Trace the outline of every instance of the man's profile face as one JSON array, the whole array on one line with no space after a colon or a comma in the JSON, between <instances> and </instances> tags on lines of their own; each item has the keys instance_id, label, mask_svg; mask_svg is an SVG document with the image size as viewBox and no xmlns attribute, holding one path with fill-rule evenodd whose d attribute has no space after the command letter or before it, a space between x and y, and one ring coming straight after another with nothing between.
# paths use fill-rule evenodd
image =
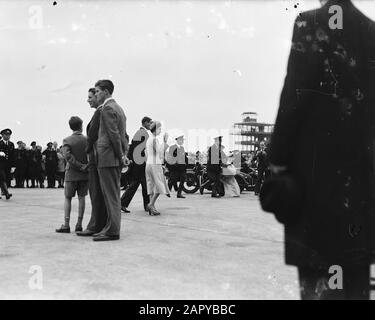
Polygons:
<instances>
[{"instance_id":1,"label":"man's profile face","mask_svg":"<svg viewBox=\"0 0 375 320\"><path fill-rule=\"evenodd\" d=\"M8 134L3 134L2 136L4 141L6 141L10 140L10 135Z\"/></svg>"},{"instance_id":2,"label":"man's profile face","mask_svg":"<svg viewBox=\"0 0 375 320\"><path fill-rule=\"evenodd\" d=\"M99 87L95 87L95 96L97 100L97 102L99 105L104 103L105 100L107 96L108 91L107 90L103 90Z\"/></svg>"},{"instance_id":3,"label":"man's profile face","mask_svg":"<svg viewBox=\"0 0 375 320\"><path fill-rule=\"evenodd\" d=\"M87 101L89 104L91 108L97 108L98 105L96 96L92 92L88 92L88 97Z\"/></svg>"},{"instance_id":4,"label":"man's profile face","mask_svg":"<svg viewBox=\"0 0 375 320\"><path fill-rule=\"evenodd\" d=\"M150 129L152 122L153 121L149 121L144 123L144 126L147 130L151 130Z\"/></svg>"}]
</instances>

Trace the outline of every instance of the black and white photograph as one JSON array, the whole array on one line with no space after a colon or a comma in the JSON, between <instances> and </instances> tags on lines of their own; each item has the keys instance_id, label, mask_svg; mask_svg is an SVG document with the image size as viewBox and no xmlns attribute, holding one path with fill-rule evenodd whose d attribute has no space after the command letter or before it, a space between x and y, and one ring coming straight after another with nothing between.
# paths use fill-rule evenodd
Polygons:
<instances>
[{"instance_id":1,"label":"black and white photograph","mask_svg":"<svg viewBox=\"0 0 375 320\"><path fill-rule=\"evenodd\" d=\"M0 0L0 226L0 300L113 300L138 301L140 306L132 311L143 319L221 315L241 320L238 302L260 300L375 300L375 128L375 0Z\"/></svg>"}]
</instances>

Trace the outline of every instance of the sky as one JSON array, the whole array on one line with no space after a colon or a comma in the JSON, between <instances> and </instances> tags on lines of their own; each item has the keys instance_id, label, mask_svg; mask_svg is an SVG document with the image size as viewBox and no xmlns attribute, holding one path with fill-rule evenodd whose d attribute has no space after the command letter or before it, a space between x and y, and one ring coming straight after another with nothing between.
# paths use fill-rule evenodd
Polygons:
<instances>
[{"instance_id":1,"label":"sky","mask_svg":"<svg viewBox=\"0 0 375 320\"><path fill-rule=\"evenodd\" d=\"M86 1L72 0L42 1L0 0L0 96L2 100L0 111L0 128L11 128L13 132L12 141L23 140L28 146L33 139L44 147L48 141L60 142L71 133L67 122L72 115L82 117L85 127L93 114L87 102L87 91L99 79L111 79L115 86L114 97L124 110L127 117L127 131L131 137L139 127L141 118L146 115L163 122L163 131L170 133L169 144L177 135L186 134L188 151L202 150L211 143L214 135L224 134L224 143L231 149L233 142L229 133L235 122L241 122L241 112L253 111L258 113L258 121L274 123L289 54L294 18L302 11L319 7L319 0L292 1L288 0L238 1L178 1L98 0ZM368 16L375 20L375 1L352 1Z\"/></svg>"}]
</instances>

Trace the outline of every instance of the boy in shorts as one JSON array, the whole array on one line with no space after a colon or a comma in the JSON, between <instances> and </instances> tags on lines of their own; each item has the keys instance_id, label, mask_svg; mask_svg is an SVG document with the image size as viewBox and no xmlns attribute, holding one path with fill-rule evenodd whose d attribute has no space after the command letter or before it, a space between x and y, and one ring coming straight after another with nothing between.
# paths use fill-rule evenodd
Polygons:
<instances>
[{"instance_id":1,"label":"boy in shorts","mask_svg":"<svg viewBox=\"0 0 375 320\"><path fill-rule=\"evenodd\" d=\"M82 222L85 209L85 198L88 193L88 186L87 157L86 153L87 139L82 133L82 120L78 117L72 116L69 121L69 126L73 132L72 135L64 139L62 151L66 160L65 177L65 184L64 191L65 195L64 212L64 224L55 232L62 233L70 233L70 227L71 201L77 192L79 205L78 212L78 220L75 228L75 232L82 231Z\"/></svg>"}]
</instances>

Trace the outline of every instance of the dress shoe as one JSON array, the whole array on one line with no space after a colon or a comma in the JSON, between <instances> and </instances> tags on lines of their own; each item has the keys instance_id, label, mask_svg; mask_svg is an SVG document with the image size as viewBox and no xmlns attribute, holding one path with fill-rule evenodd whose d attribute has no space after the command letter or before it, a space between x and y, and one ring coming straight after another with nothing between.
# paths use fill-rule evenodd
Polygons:
<instances>
[{"instance_id":1,"label":"dress shoe","mask_svg":"<svg viewBox=\"0 0 375 320\"><path fill-rule=\"evenodd\" d=\"M216 198L220 198L222 197L218 194L212 194L211 197Z\"/></svg>"},{"instance_id":2,"label":"dress shoe","mask_svg":"<svg viewBox=\"0 0 375 320\"><path fill-rule=\"evenodd\" d=\"M93 236L95 233L92 231L85 229L87 230L81 231L76 232L76 235L79 236Z\"/></svg>"},{"instance_id":3,"label":"dress shoe","mask_svg":"<svg viewBox=\"0 0 375 320\"><path fill-rule=\"evenodd\" d=\"M178 193L177 198L186 198L186 197L180 194L179 195Z\"/></svg>"},{"instance_id":4,"label":"dress shoe","mask_svg":"<svg viewBox=\"0 0 375 320\"><path fill-rule=\"evenodd\" d=\"M9 200L12 196L12 194L8 193L6 196L6 200Z\"/></svg>"},{"instance_id":5,"label":"dress shoe","mask_svg":"<svg viewBox=\"0 0 375 320\"><path fill-rule=\"evenodd\" d=\"M160 215L160 212L158 211L157 210L154 206L148 206L148 209L149 215L155 216Z\"/></svg>"},{"instance_id":6,"label":"dress shoe","mask_svg":"<svg viewBox=\"0 0 375 320\"><path fill-rule=\"evenodd\" d=\"M130 213L130 211L125 207L121 207L121 211L123 211L125 213Z\"/></svg>"},{"instance_id":7,"label":"dress shoe","mask_svg":"<svg viewBox=\"0 0 375 320\"><path fill-rule=\"evenodd\" d=\"M107 235L101 234L103 235L99 235L93 238L93 241L106 241L119 240L120 238L120 236L118 235Z\"/></svg>"},{"instance_id":8,"label":"dress shoe","mask_svg":"<svg viewBox=\"0 0 375 320\"><path fill-rule=\"evenodd\" d=\"M101 234L103 233L98 232L96 233L95 233L91 236L96 237L103 235Z\"/></svg>"},{"instance_id":9,"label":"dress shoe","mask_svg":"<svg viewBox=\"0 0 375 320\"><path fill-rule=\"evenodd\" d=\"M82 232L83 229L82 226L78 225L76 225L75 230L75 232Z\"/></svg>"},{"instance_id":10,"label":"dress shoe","mask_svg":"<svg viewBox=\"0 0 375 320\"><path fill-rule=\"evenodd\" d=\"M58 233L70 233L70 227L67 227L63 225L60 227L61 228L54 230Z\"/></svg>"}]
</instances>

